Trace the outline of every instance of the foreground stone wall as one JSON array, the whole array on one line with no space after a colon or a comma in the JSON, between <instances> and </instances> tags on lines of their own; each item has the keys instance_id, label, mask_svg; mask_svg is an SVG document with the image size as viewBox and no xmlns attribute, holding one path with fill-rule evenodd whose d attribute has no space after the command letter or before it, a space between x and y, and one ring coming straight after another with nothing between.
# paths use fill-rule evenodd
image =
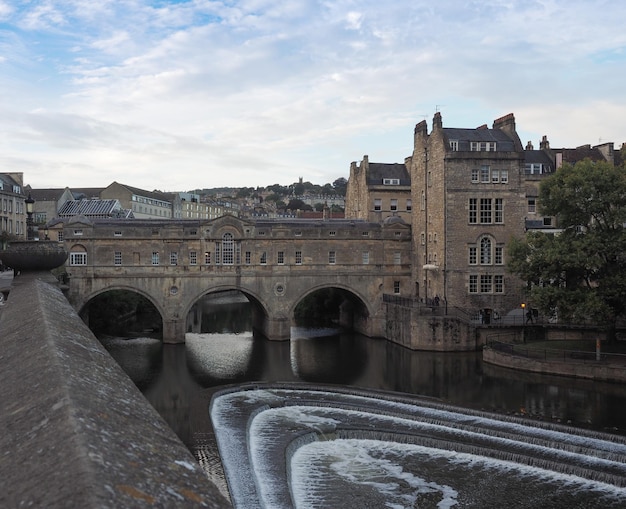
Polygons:
<instances>
[{"instance_id":1,"label":"foreground stone wall","mask_svg":"<svg viewBox=\"0 0 626 509\"><path fill-rule=\"evenodd\" d=\"M15 278L9 299L0 316L0 413L0 448L2 455L0 466L0 507L90 508L121 507L195 507L222 508L231 506L204 475L196 460L82 322L59 289L49 282L50 274L27 274Z\"/></svg>"}]
</instances>

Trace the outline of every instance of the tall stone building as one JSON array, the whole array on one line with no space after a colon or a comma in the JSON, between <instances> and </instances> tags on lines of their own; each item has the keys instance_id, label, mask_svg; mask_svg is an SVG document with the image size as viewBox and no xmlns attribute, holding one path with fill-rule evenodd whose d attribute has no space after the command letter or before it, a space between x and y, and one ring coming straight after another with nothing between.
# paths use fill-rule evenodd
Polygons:
<instances>
[{"instance_id":1,"label":"tall stone building","mask_svg":"<svg viewBox=\"0 0 626 509\"><path fill-rule=\"evenodd\" d=\"M494 121L492 129L484 125L474 129L456 128L443 128L441 113L435 113L430 135L425 120L416 125L414 136L414 149L410 164L413 202L414 276L416 295L425 302L439 301L471 311L482 310L484 318L488 320L496 313L501 314L520 306L520 281L506 272L506 246L513 235L522 236L525 230L526 201L524 183L525 159L524 151L516 130L514 115L510 114Z\"/></svg>"}]
</instances>

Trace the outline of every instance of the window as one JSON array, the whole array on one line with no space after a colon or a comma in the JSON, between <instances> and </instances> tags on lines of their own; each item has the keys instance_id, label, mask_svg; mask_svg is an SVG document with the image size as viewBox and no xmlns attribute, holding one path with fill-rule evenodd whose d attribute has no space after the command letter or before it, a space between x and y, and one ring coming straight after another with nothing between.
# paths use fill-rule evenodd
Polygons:
<instances>
[{"instance_id":1,"label":"window","mask_svg":"<svg viewBox=\"0 0 626 509\"><path fill-rule=\"evenodd\" d=\"M70 255L70 265L76 266L83 265L87 265L87 253L83 252L71 252Z\"/></svg>"},{"instance_id":2,"label":"window","mask_svg":"<svg viewBox=\"0 0 626 509\"><path fill-rule=\"evenodd\" d=\"M122 265L122 253L118 251L114 252L114 265L118 265L116 266Z\"/></svg>"},{"instance_id":3,"label":"window","mask_svg":"<svg viewBox=\"0 0 626 509\"><path fill-rule=\"evenodd\" d=\"M382 200L380 199L374 199L374 211L381 211L382 209Z\"/></svg>"},{"instance_id":4,"label":"window","mask_svg":"<svg viewBox=\"0 0 626 509\"><path fill-rule=\"evenodd\" d=\"M491 173L491 179L492 183L498 183L500 180L500 171L498 170L492 170Z\"/></svg>"},{"instance_id":5,"label":"window","mask_svg":"<svg viewBox=\"0 0 626 509\"><path fill-rule=\"evenodd\" d=\"M471 265L476 265L477 263L477 247L475 246L470 246L469 249L468 263Z\"/></svg>"},{"instance_id":6,"label":"window","mask_svg":"<svg viewBox=\"0 0 626 509\"><path fill-rule=\"evenodd\" d=\"M400 281L394 281L393 284L393 293L395 294L399 294L400 292Z\"/></svg>"},{"instance_id":7,"label":"window","mask_svg":"<svg viewBox=\"0 0 626 509\"><path fill-rule=\"evenodd\" d=\"M277 254L277 264L282 265L284 264L284 251L278 251Z\"/></svg>"},{"instance_id":8,"label":"window","mask_svg":"<svg viewBox=\"0 0 626 509\"><path fill-rule=\"evenodd\" d=\"M500 170L500 182L503 183L508 183L508 170Z\"/></svg>"},{"instance_id":9,"label":"window","mask_svg":"<svg viewBox=\"0 0 626 509\"><path fill-rule=\"evenodd\" d=\"M122 232L120 231L115 231L114 234L115 237L120 237L122 236Z\"/></svg>"},{"instance_id":10,"label":"window","mask_svg":"<svg viewBox=\"0 0 626 509\"><path fill-rule=\"evenodd\" d=\"M490 237L483 237L480 241L480 265L490 265L492 262L492 243Z\"/></svg>"},{"instance_id":11,"label":"window","mask_svg":"<svg viewBox=\"0 0 626 509\"><path fill-rule=\"evenodd\" d=\"M490 224L492 221L492 200L487 198L480 198L480 224Z\"/></svg>"},{"instance_id":12,"label":"window","mask_svg":"<svg viewBox=\"0 0 626 509\"><path fill-rule=\"evenodd\" d=\"M454 151L458 151L458 140L450 140L449 145L451 150Z\"/></svg>"},{"instance_id":13,"label":"window","mask_svg":"<svg viewBox=\"0 0 626 509\"><path fill-rule=\"evenodd\" d=\"M251 253L250 251L246 251L244 257L245 263L246 265L250 265L251 263Z\"/></svg>"},{"instance_id":14,"label":"window","mask_svg":"<svg viewBox=\"0 0 626 509\"><path fill-rule=\"evenodd\" d=\"M234 245L233 234L226 232L222 237L222 264L229 265L234 265Z\"/></svg>"},{"instance_id":15,"label":"window","mask_svg":"<svg viewBox=\"0 0 626 509\"><path fill-rule=\"evenodd\" d=\"M302 263L302 251L296 251L295 254L295 261L296 265L301 265Z\"/></svg>"},{"instance_id":16,"label":"window","mask_svg":"<svg viewBox=\"0 0 626 509\"><path fill-rule=\"evenodd\" d=\"M335 264L336 262L336 252L334 251L329 251L328 262L330 264Z\"/></svg>"},{"instance_id":17,"label":"window","mask_svg":"<svg viewBox=\"0 0 626 509\"><path fill-rule=\"evenodd\" d=\"M398 185L400 184L400 180L395 178L384 178L383 181L383 185Z\"/></svg>"},{"instance_id":18,"label":"window","mask_svg":"<svg viewBox=\"0 0 626 509\"><path fill-rule=\"evenodd\" d=\"M401 263L401 253L399 252L394 252L394 264L396 265L400 265Z\"/></svg>"},{"instance_id":19,"label":"window","mask_svg":"<svg viewBox=\"0 0 626 509\"><path fill-rule=\"evenodd\" d=\"M63 231L61 230L57 232L57 240L58 242L62 242L63 240Z\"/></svg>"},{"instance_id":20,"label":"window","mask_svg":"<svg viewBox=\"0 0 626 509\"><path fill-rule=\"evenodd\" d=\"M422 190L420 198L420 206L421 210L425 210L425 205L426 201L425 196L425 192Z\"/></svg>"},{"instance_id":21,"label":"window","mask_svg":"<svg viewBox=\"0 0 626 509\"><path fill-rule=\"evenodd\" d=\"M204 263L207 265L211 264L211 253L210 251L206 251L204 254Z\"/></svg>"},{"instance_id":22,"label":"window","mask_svg":"<svg viewBox=\"0 0 626 509\"><path fill-rule=\"evenodd\" d=\"M265 265L267 262L267 253L263 251L260 257L260 264Z\"/></svg>"},{"instance_id":23,"label":"window","mask_svg":"<svg viewBox=\"0 0 626 509\"><path fill-rule=\"evenodd\" d=\"M478 183L479 181L479 169L477 168L475 168L471 170L471 182L474 183Z\"/></svg>"},{"instance_id":24,"label":"window","mask_svg":"<svg viewBox=\"0 0 626 509\"><path fill-rule=\"evenodd\" d=\"M190 251L189 254L190 265L197 265L197 252L195 251Z\"/></svg>"},{"instance_id":25,"label":"window","mask_svg":"<svg viewBox=\"0 0 626 509\"><path fill-rule=\"evenodd\" d=\"M425 234L423 231L420 235L420 239L421 245L425 245Z\"/></svg>"},{"instance_id":26,"label":"window","mask_svg":"<svg viewBox=\"0 0 626 509\"><path fill-rule=\"evenodd\" d=\"M500 224L504 223L503 216L503 199L497 197L494 201L494 205L495 213L494 222Z\"/></svg>"},{"instance_id":27,"label":"window","mask_svg":"<svg viewBox=\"0 0 626 509\"><path fill-rule=\"evenodd\" d=\"M370 252L364 251L366 252L362 252L362 264L366 265L369 264L369 258L370 260L369 253Z\"/></svg>"},{"instance_id":28,"label":"window","mask_svg":"<svg viewBox=\"0 0 626 509\"><path fill-rule=\"evenodd\" d=\"M468 290L469 288L469 293L477 293L478 291L478 276L476 275L470 275L469 278L469 285Z\"/></svg>"},{"instance_id":29,"label":"window","mask_svg":"<svg viewBox=\"0 0 626 509\"><path fill-rule=\"evenodd\" d=\"M391 199L390 206L390 210L393 211L397 211L398 209L398 200L396 199Z\"/></svg>"},{"instance_id":30,"label":"window","mask_svg":"<svg viewBox=\"0 0 626 509\"><path fill-rule=\"evenodd\" d=\"M483 293L492 293L492 276L490 275L484 274L480 276L480 292Z\"/></svg>"},{"instance_id":31,"label":"window","mask_svg":"<svg viewBox=\"0 0 626 509\"><path fill-rule=\"evenodd\" d=\"M544 217L543 220L543 225L546 226L552 226L552 217Z\"/></svg>"},{"instance_id":32,"label":"window","mask_svg":"<svg viewBox=\"0 0 626 509\"><path fill-rule=\"evenodd\" d=\"M493 276L494 288L494 293L503 293L504 291L504 279L503 275L495 275Z\"/></svg>"},{"instance_id":33,"label":"window","mask_svg":"<svg viewBox=\"0 0 626 509\"><path fill-rule=\"evenodd\" d=\"M329 236L336 236L336 231L332 230L334 231L329 231Z\"/></svg>"},{"instance_id":34,"label":"window","mask_svg":"<svg viewBox=\"0 0 626 509\"><path fill-rule=\"evenodd\" d=\"M406 202L406 211L411 211L412 209L412 201L411 199L407 199Z\"/></svg>"},{"instance_id":35,"label":"window","mask_svg":"<svg viewBox=\"0 0 626 509\"><path fill-rule=\"evenodd\" d=\"M543 164L541 163L526 163L525 166L525 173L530 175L537 174L542 174L543 172Z\"/></svg>"},{"instance_id":36,"label":"window","mask_svg":"<svg viewBox=\"0 0 626 509\"><path fill-rule=\"evenodd\" d=\"M494 260L495 264L500 265L504 264L504 247L502 246L497 246L495 247L494 256Z\"/></svg>"},{"instance_id":37,"label":"window","mask_svg":"<svg viewBox=\"0 0 626 509\"><path fill-rule=\"evenodd\" d=\"M152 265L156 265L155 266L159 265L159 252L152 252L152 258L151 256Z\"/></svg>"},{"instance_id":38,"label":"window","mask_svg":"<svg viewBox=\"0 0 626 509\"><path fill-rule=\"evenodd\" d=\"M528 213L536 213L536 199L534 198L530 198L527 200L528 206Z\"/></svg>"},{"instance_id":39,"label":"window","mask_svg":"<svg viewBox=\"0 0 626 509\"><path fill-rule=\"evenodd\" d=\"M475 198L470 198L469 201L469 223L473 224L477 223L477 199Z\"/></svg>"},{"instance_id":40,"label":"window","mask_svg":"<svg viewBox=\"0 0 626 509\"><path fill-rule=\"evenodd\" d=\"M82 236L83 234L83 230L81 229L75 229L73 233L74 233L74 236Z\"/></svg>"},{"instance_id":41,"label":"window","mask_svg":"<svg viewBox=\"0 0 626 509\"><path fill-rule=\"evenodd\" d=\"M178 263L178 253L176 252L170 252L170 265L177 265Z\"/></svg>"},{"instance_id":42,"label":"window","mask_svg":"<svg viewBox=\"0 0 626 509\"><path fill-rule=\"evenodd\" d=\"M482 167L481 165L480 173L481 183L489 183L490 181L490 167L488 166L483 165Z\"/></svg>"},{"instance_id":43,"label":"window","mask_svg":"<svg viewBox=\"0 0 626 509\"><path fill-rule=\"evenodd\" d=\"M470 150L473 151L495 151L496 149L496 142L470 142Z\"/></svg>"}]
</instances>

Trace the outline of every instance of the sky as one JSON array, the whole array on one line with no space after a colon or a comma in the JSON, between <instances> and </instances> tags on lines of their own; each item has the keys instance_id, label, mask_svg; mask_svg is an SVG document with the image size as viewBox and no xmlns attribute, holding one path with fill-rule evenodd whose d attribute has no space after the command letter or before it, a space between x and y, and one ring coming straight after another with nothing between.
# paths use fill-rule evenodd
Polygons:
<instances>
[{"instance_id":1,"label":"sky","mask_svg":"<svg viewBox=\"0 0 626 509\"><path fill-rule=\"evenodd\" d=\"M322 185L349 176L350 163L368 155L371 162L401 163L412 153L414 125L425 119L431 129L434 112L441 112L444 127L473 128L514 112L521 141L537 147L544 134L555 148L614 142L617 149L626 141L626 2L619 0L0 0L0 172L24 172L24 183L36 188L61 187L105 187L114 181L148 190L183 191L199 188L286 185L302 180Z\"/></svg>"}]
</instances>

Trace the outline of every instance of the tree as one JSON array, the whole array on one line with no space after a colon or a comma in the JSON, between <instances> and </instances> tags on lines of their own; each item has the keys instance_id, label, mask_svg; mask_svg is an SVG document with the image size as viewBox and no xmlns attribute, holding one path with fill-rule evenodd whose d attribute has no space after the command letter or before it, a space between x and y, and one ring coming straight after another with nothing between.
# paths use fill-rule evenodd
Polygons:
<instances>
[{"instance_id":1,"label":"tree","mask_svg":"<svg viewBox=\"0 0 626 509\"><path fill-rule=\"evenodd\" d=\"M525 239L513 239L509 246L509 269L528 283L529 296L534 305L546 313L557 313L560 319L576 322L590 321L607 325L610 337L614 337L616 321L626 313L626 168L614 166L608 163L585 160L572 165L565 164L541 183L539 194L539 212L545 216L557 216L560 229L554 234L534 231L527 233Z\"/></svg>"},{"instance_id":2,"label":"tree","mask_svg":"<svg viewBox=\"0 0 626 509\"><path fill-rule=\"evenodd\" d=\"M347 187L348 181L344 178L342 177L337 179L333 182L333 186L337 194L341 196L345 196L346 194Z\"/></svg>"}]
</instances>

